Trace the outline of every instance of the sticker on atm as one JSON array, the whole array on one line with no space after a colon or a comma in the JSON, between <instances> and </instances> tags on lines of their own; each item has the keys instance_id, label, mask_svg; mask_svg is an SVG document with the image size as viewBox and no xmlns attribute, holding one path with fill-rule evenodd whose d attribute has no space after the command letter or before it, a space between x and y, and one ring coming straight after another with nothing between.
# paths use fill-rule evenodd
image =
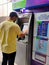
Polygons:
<instances>
[{"instance_id":1,"label":"sticker on atm","mask_svg":"<svg viewBox=\"0 0 49 65\"><path fill-rule=\"evenodd\" d=\"M45 54L46 56L47 52L47 48L48 40L43 38L36 38L35 49L36 47L36 52L38 52L42 54Z\"/></svg>"},{"instance_id":2,"label":"sticker on atm","mask_svg":"<svg viewBox=\"0 0 49 65\"><path fill-rule=\"evenodd\" d=\"M38 24L37 29L37 36L46 36L47 38L47 33L48 25L48 21L38 21L37 24Z\"/></svg>"},{"instance_id":3,"label":"sticker on atm","mask_svg":"<svg viewBox=\"0 0 49 65\"><path fill-rule=\"evenodd\" d=\"M46 62L46 55L45 55L35 52L35 58L37 61L41 61L40 62L45 64Z\"/></svg>"}]
</instances>

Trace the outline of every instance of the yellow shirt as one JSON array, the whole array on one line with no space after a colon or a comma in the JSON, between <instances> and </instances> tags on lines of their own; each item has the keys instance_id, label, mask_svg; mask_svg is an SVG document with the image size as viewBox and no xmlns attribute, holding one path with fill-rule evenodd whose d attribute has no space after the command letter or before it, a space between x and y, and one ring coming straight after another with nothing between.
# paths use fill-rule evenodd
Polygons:
<instances>
[{"instance_id":1,"label":"yellow shirt","mask_svg":"<svg viewBox=\"0 0 49 65\"><path fill-rule=\"evenodd\" d=\"M9 54L15 52L16 52L17 48L17 46L16 48L17 44L16 46L17 42L16 38L17 40L17 34L19 36L21 33L20 27L16 24L12 22L8 21L5 21L2 25L1 32L0 33L2 33L3 30L4 32L4 33L1 45L2 52ZM0 35L1 37L1 34Z\"/></svg>"}]
</instances>

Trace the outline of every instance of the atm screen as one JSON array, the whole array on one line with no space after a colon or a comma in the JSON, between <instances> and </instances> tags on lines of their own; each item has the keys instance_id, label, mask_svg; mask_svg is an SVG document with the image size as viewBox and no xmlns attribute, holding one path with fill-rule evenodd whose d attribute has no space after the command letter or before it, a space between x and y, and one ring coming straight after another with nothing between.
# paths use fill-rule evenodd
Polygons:
<instances>
[{"instance_id":1,"label":"atm screen","mask_svg":"<svg viewBox=\"0 0 49 65\"><path fill-rule=\"evenodd\" d=\"M23 31L28 31L29 26L28 23L24 23L24 25L22 31L25 32Z\"/></svg>"},{"instance_id":2,"label":"atm screen","mask_svg":"<svg viewBox=\"0 0 49 65\"><path fill-rule=\"evenodd\" d=\"M28 33L28 32L30 21L31 14L29 13L24 14L26 13L22 14L21 15L20 20L22 21L23 25L22 31L25 32L23 31L27 31L27 35Z\"/></svg>"}]
</instances>

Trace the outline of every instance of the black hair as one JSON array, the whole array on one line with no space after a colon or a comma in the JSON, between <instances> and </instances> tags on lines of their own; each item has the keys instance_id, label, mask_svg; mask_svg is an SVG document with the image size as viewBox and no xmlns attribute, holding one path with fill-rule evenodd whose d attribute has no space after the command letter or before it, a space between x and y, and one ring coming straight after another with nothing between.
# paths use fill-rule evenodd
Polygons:
<instances>
[{"instance_id":1,"label":"black hair","mask_svg":"<svg viewBox=\"0 0 49 65\"><path fill-rule=\"evenodd\" d=\"M16 17L18 18L18 16L16 12L11 12L9 16L10 18L11 16L11 18L15 16Z\"/></svg>"}]
</instances>

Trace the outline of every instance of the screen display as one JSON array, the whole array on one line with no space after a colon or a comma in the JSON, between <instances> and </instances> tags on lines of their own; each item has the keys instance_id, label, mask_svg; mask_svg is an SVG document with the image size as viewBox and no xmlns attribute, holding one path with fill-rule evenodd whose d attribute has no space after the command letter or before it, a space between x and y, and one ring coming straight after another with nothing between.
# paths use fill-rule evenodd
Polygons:
<instances>
[{"instance_id":1,"label":"screen display","mask_svg":"<svg viewBox=\"0 0 49 65\"><path fill-rule=\"evenodd\" d=\"M29 13L21 13L23 14L19 14L19 17L20 19L23 24L23 26L22 31L25 32L26 31L28 35L28 31L30 22L30 18L31 14Z\"/></svg>"},{"instance_id":2,"label":"screen display","mask_svg":"<svg viewBox=\"0 0 49 65\"><path fill-rule=\"evenodd\" d=\"M23 30L21 31L27 31L28 29L28 23L25 23L23 27Z\"/></svg>"}]
</instances>

